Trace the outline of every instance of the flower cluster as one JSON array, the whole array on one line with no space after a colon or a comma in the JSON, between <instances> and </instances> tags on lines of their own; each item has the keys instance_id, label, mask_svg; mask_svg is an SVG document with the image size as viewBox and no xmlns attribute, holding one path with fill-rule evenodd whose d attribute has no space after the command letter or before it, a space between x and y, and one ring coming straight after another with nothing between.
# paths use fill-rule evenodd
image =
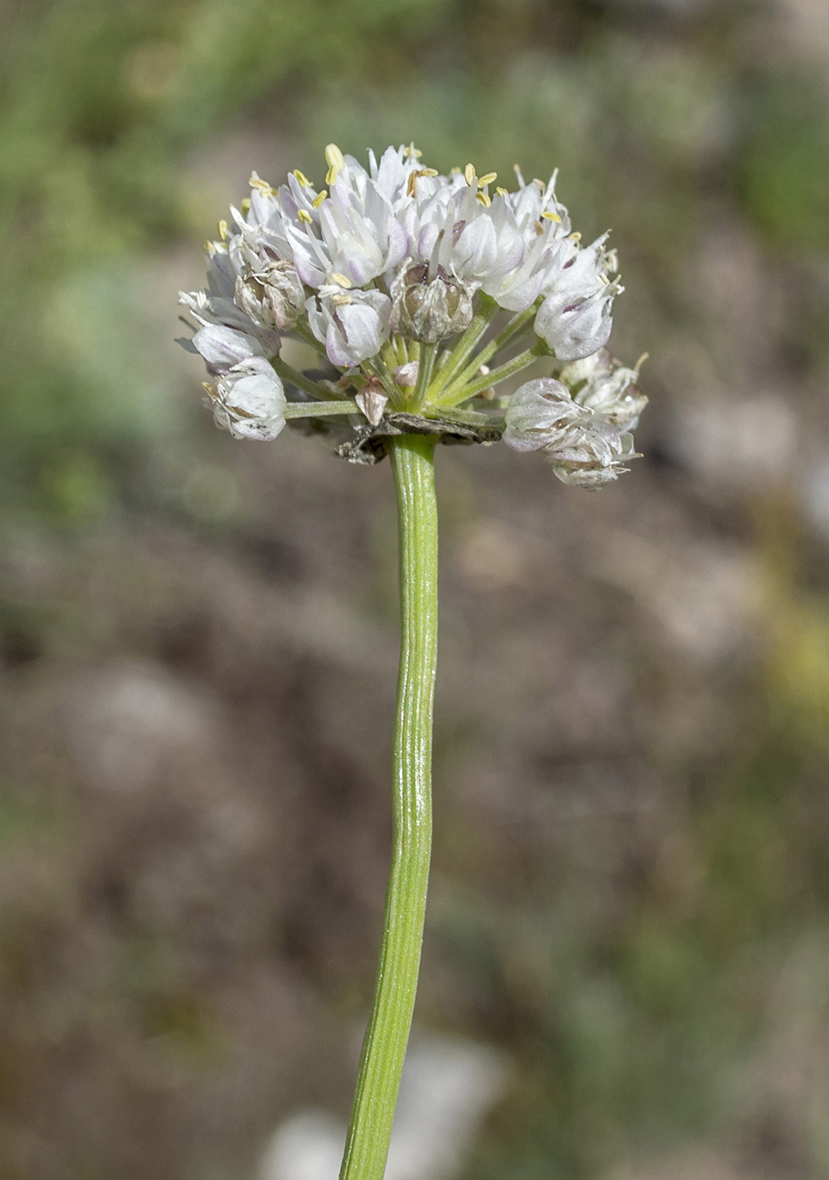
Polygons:
<instances>
[{"instance_id":1,"label":"flower cluster","mask_svg":"<svg viewBox=\"0 0 829 1180\"><path fill-rule=\"evenodd\" d=\"M615 478L633 452L629 432L645 401L636 384L636 372L612 362L604 347L611 333L613 300L621 290L614 252L606 249L607 234L584 247L555 191L555 180L526 182L516 166L516 188L495 187L496 173L478 175L471 164L446 176L423 166L415 147L388 148L379 161L369 152L369 169L329 144L325 187L318 190L298 169L277 190L253 174L250 198L232 210L232 227L221 221L218 240L207 243L207 288L180 296L195 322L193 339L182 343L202 356L215 383L206 386L217 424L239 437L273 439L289 417L355 413L376 425L385 409L432 417L469 416L472 398L493 400L495 385L545 356L558 363L558 377L528 382L514 396L507 412L505 440L518 450L542 449L564 482L592 488ZM330 367L326 379L295 372L280 353L286 335L314 346ZM300 393L302 410L286 398L283 379ZM504 312L511 318L499 332L495 321ZM492 367L504 348L515 354Z\"/></svg>"},{"instance_id":2,"label":"flower cluster","mask_svg":"<svg viewBox=\"0 0 829 1180\"><path fill-rule=\"evenodd\" d=\"M560 373L561 380L543 378L524 384L512 398L506 416L505 442L518 452L541 450L559 479L566 484L591 489L602 487L628 470L623 464L636 456L632 434L647 400L638 387L639 362L635 369L625 368L613 360L605 348L589 357L569 364Z\"/></svg>"}]
</instances>

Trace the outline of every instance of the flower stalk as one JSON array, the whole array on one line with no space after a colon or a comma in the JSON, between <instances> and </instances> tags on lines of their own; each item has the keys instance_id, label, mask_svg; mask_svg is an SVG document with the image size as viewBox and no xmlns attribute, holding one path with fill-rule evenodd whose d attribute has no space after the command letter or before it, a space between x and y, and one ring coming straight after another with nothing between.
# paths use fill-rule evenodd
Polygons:
<instances>
[{"instance_id":1,"label":"flower stalk","mask_svg":"<svg viewBox=\"0 0 829 1180\"><path fill-rule=\"evenodd\" d=\"M350 438L336 452L351 462L372 464L390 456L398 502L402 638L393 767L394 839L378 974L340 1180L383 1180L400 1078L414 1007L424 922L431 836L431 744L437 632L437 521L433 466L435 441L503 442L517 453L539 452L563 484L594 491L616 480L637 455L631 434L647 401L639 386L639 367L625 367L608 352L614 300L621 292L615 251L606 249L607 234L584 246L555 190L556 179L526 181L516 165L516 189L491 188L497 174L477 172L472 162L445 175L423 167L415 145L388 148L379 160L370 152L368 169L329 143L324 190L295 169L277 189L252 173L249 196L206 246L207 286L179 294L192 319L193 336L181 344L204 359L211 380L203 385L216 425L238 439L274 441L292 418L349 418L311 433ZM471 401L543 357L552 358L554 375L535 378L483 410ZM286 339L301 340L319 354L320 369L301 373L280 355Z\"/></svg>"},{"instance_id":2,"label":"flower stalk","mask_svg":"<svg viewBox=\"0 0 829 1180\"><path fill-rule=\"evenodd\" d=\"M438 607L437 590L438 532L434 477L435 436L403 435L389 441L398 504L401 643L393 753L393 846L385 909L382 942L373 1005L364 1044L340 1180L383 1180L399 1085L414 1009L424 927L432 829L431 778L433 699L436 668Z\"/></svg>"}]
</instances>

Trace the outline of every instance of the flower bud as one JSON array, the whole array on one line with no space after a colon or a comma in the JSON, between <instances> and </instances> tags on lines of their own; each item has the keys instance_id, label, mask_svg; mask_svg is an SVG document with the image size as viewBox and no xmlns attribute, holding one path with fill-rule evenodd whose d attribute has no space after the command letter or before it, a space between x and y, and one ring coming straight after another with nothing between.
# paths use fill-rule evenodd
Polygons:
<instances>
[{"instance_id":1,"label":"flower bud","mask_svg":"<svg viewBox=\"0 0 829 1180\"><path fill-rule=\"evenodd\" d=\"M302 283L293 263L286 261L271 261L259 270L248 268L236 279L234 297L236 303L258 326L287 330L294 326L303 312L306 298Z\"/></svg>"},{"instance_id":2,"label":"flower bud","mask_svg":"<svg viewBox=\"0 0 829 1180\"><path fill-rule=\"evenodd\" d=\"M400 271L391 285L393 331L425 343L433 343L464 330L469 326L473 315L472 300L469 292L463 284L449 277L443 267L438 267L435 277L430 280L428 264L411 265Z\"/></svg>"},{"instance_id":3,"label":"flower bud","mask_svg":"<svg viewBox=\"0 0 829 1180\"><path fill-rule=\"evenodd\" d=\"M270 442L284 429L286 400L281 381L268 361L261 357L253 356L235 365L219 378L215 386L205 384L216 425L238 439L253 439Z\"/></svg>"}]
</instances>

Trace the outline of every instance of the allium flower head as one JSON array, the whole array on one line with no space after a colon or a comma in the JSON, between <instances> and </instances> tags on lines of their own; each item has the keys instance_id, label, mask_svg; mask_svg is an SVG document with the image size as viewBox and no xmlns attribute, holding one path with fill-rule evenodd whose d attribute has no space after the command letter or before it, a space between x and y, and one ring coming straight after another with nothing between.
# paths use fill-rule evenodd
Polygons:
<instances>
[{"instance_id":1,"label":"allium flower head","mask_svg":"<svg viewBox=\"0 0 829 1180\"><path fill-rule=\"evenodd\" d=\"M471 163L445 174L426 166L414 145L389 148L378 158L369 151L367 167L332 144L326 148L324 183L317 186L297 168L276 188L253 173L249 195L206 247L208 274L205 288L179 297L192 318L193 336L183 344L201 355L214 379L210 396L217 423L239 438L276 438L286 417L341 415L382 432L384 416L403 413L411 420L465 421L468 437L470 414L485 425L487 442L500 421L506 443L518 451L541 450L563 482L592 487L616 478L634 454L629 434L647 400L638 387L638 368L625 368L607 353L614 300L622 290L606 234L584 246L556 192L557 173L548 181L526 180L516 165L514 183L502 187L495 172L478 171ZM504 379L545 357L554 374L524 384L512 398L503 424L491 402L476 403ZM310 375L296 372L282 350L286 339L313 345L321 355L324 369ZM299 407L285 402L280 375ZM349 459L365 454L348 448ZM382 456L382 444L368 453Z\"/></svg>"}]
</instances>

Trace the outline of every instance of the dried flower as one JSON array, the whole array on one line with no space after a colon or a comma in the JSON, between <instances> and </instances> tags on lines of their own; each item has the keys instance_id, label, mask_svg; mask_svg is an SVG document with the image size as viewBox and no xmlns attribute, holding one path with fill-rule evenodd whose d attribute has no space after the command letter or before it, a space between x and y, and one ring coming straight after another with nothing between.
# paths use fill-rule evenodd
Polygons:
<instances>
[{"instance_id":1,"label":"dried flower","mask_svg":"<svg viewBox=\"0 0 829 1180\"><path fill-rule=\"evenodd\" d=\"M392 330L404 336L426 343L433 343L465 330L470 324L473 314L471 294L464 284L449 277L443 267L438 266L433 277L427 264L423 263L402 268L391 285L392 308L391 321Z\"/></svg>"},{"instance_id":2,"label":"dried flower","mask_svg":"<svg viewBox=\"0 0 829 1180\"><path fill-rule=\"evenodd\" d=\"M234 438L273 441L284 429L286 400L281 381L265 358L253 356L229 368L214 386L205 384L216 425L230 433Z\"/></svg>"}]
</instances>

